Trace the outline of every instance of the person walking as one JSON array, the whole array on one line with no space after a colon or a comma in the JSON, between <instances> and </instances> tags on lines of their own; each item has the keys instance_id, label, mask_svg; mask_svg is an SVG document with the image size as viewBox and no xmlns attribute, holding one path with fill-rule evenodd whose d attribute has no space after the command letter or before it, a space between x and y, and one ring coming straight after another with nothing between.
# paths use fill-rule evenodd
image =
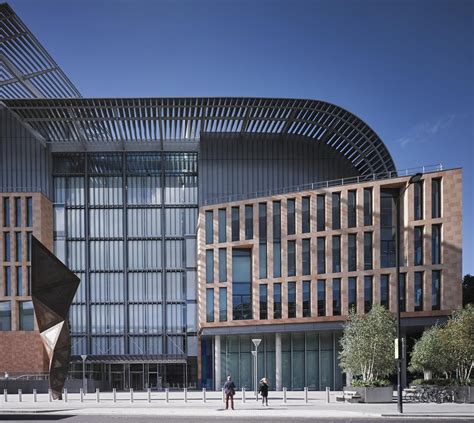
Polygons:
<instances>
[{"instance_id":1,"label":"person walking","mask_svg":"<svg viewBox=\"0 0 474 423\"><path fill-rule=\"evenodd\" d=\"M261 394L262 398L262 405L264 405L268 406L268 393L269 389L268 382L269 384L267 377L266 379L265 377L260 380L260 384L258 392Z\"/></svg>"},{"instance_id":2,"label":"person walking","mask_svg":"<svg viewBox=\"0 0 474 423\"><path fill-rule=\"evenodd\" d=\"M235 394L235 385L230 375L227 378L227 380L224 385L224 392L226 400L226 411L228 408L229 402L229 398L230 400L232 410L234 410L234 402L233 398Z\"/></svg>"}]
</instances>

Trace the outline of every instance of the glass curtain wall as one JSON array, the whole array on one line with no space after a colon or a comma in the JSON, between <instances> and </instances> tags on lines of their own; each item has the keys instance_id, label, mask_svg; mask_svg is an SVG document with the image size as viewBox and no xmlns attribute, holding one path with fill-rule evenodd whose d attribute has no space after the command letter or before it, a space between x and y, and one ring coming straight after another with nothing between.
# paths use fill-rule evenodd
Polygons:
<instances>
[{"instance_id":1,"label":"glass curtain wall","mask_svg":"<svg viewBox=\"0 0 474 423\"><path fill-rule=\"evenodd\" d=\"M337 362L340 334L336 332L320 333L312 331L306 332L282 333L282 385L291 390L303 390L305 386L312 390L318 390L323 389L327 386L334 390L342 389L342 374ZM253 389L254 372L253 359L251 353L254 349L250 335L230 335L221 337L221 386L225 381L226 376L230 374L237 388ZM275 333L258 335L262 340L258 350L258 381L265 376L269 379L270 389L275 389ZM204 378L210 375L203 375Z\"/></svg>"},{"instance_id":2,"label":"glass curtain wall","mask_svg":"<svg viewBox=\"0 0 474 423\"><path fill-rule=\"evenodd\" d=\"M149 153L80 153L53 155L54 166L55 252L80 278L81 282L70 312L72 339L72 354L105 355L127 354L134 355L186 355L186 335L196 336L196 233L198 209L197 172L197 153Z\"/></svg>"}]
</instances>

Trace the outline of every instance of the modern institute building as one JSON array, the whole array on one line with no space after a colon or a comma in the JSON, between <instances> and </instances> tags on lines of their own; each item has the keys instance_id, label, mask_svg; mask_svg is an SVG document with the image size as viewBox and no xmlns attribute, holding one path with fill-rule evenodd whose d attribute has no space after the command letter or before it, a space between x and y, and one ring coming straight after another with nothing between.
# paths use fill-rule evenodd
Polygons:
<instances>
[{"instance_id":1,"label":"modern institute building","mask_svg":"<svg viewBox=\"0 0 474 423\"><path fill-rule=\"evenodd\" d=\"M383 141L359 118L334 104L311 100L244 98L84 98L7 4L0 5L1 80L0 85L0 371L14 375L45 371L45 355L33 317L29 283L30 267L29 244L33 233L82 279L70 313L73 362L70 375L81 379L83 354L88 376L117 389L174 386L202 386L219 389L226 375L231 373L238 386L253 387L252 339L262 339L258 349L258 377L268 376L272 388L340 389L344 381L337 358L342 327L350 309L365 314L376 303L396 311L395 248L395 206L412 173L399 173ZM421 181L408 187L400 199L402 214L402 272L400 282L403 331L408 337L444 318L461 305L461 169L426 168Z\"/></svg>"}]
</instances>

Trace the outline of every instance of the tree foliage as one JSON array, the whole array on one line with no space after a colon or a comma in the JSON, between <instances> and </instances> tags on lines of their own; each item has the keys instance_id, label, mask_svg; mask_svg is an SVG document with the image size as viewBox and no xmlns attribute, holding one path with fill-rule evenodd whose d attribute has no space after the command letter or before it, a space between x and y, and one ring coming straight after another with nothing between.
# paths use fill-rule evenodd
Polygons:
<instances>
[{"instance_id":1,"label":"tree foliage","mask_svg":"<svg viewBox=\"0 0 474 423\"><path fill-rule=\"evenodd\" d=\"M358 315L351 312L345 325L343 335L340 342L342 349L339 355L340 364L344 371L349 372L353 374L362 376L362 380L370 382L379 380L395 372L394 344L396 329L395 319L385 308L379 305L374 305L369 313L362 315Z\"/></svg>"},{"instance_id":2,"label":"tree foliage","mask_svg":"<svg viewBox=\"0 0 474 423\"><path fill-rule=\"evenodd\" d=\"M410 366L413 371L421 372L425 373L430 372L434 375L443 375L446 370L449 366L449 359L445 349L440 348L442 341L441 333L443 329L437 325L425 331L420 339L414 345L411 357Z\"/></svg>"},{"instance_id":3,"label":"tree foliage","mask_svg":"<svg viewBox=\"0 0 474 423\"><path fill-rule=\"evenodd\" d=\"M463 306L466 306L468 304L474 304L474 276L469 274L466 274L463 279L462 286L462 290Z\"/></svg>"},{"instance_id":4,"label":"tree foliage","mask_svg":"<svg viewBox=\"0 0 474 423\"><path fill-rule=\"evenodd\" d=\"M425 331L422 336L415 344L412 353L410 366L414 371L432 372L436 375L443 375L446 377L454 375L456 379L463 383L465 383L469 381L474 363L474 305L467 305L465 308L455 311L444 327L436 326Z\"/></svg>"}]
</instances>

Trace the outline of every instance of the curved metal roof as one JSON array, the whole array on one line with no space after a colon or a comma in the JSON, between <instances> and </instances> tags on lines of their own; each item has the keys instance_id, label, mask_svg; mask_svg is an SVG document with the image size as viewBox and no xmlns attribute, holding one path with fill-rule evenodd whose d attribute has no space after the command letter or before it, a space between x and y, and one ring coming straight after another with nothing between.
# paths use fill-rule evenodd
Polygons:
<instances>
[{"instance_id":1,"label":"curved metal roof","mask_svg":"<svg viewBox=\"0 0 474 423\"><path fill-rule=\"evenodd\" d=\"M259 98L236 98L220 97L216 98L122 98L100 99L86 98L64 99L9 99L2 102L48 144L81 144L86 151L88 146L97 145L123 144L141 146L156 142L170 141L182 143L189 141L198 141L202 133L213 133L268 134L290 138L294 136L303 137L330 146L351 162L362 175L395 170L394 163L384 143L370 127L353 114L339 107L322 101L297 99Z\"/></svg>"}]
</instances>

